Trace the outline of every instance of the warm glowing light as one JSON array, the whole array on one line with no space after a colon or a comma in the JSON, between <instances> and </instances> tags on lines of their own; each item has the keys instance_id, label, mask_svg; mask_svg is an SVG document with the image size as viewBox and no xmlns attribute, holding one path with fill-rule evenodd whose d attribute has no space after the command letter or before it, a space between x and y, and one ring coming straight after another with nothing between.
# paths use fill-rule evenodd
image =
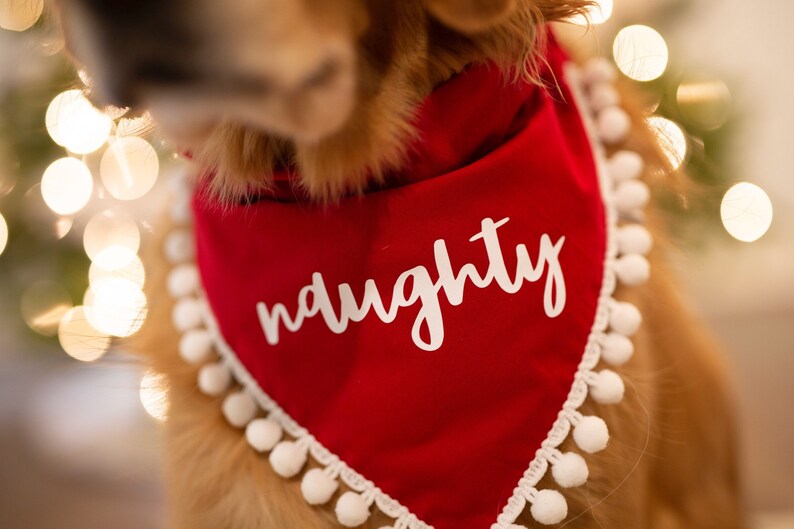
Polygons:
<instances>
[{"instance_id":1,"label":"warm glowing light","mask_svg":"<svg viewBox=\"0 0 794 529\"><path fill-rule=\"evenodd\" d=\"M58 335L60 343L65 352L79 361L88 362L96 361L106 353L110 345L110 337L105 333L99 332L89 323L83 306L78 306L68 311L61 320L58 330Z\"/></svg>"},{"instance_id":2,"label":"warm glowing light","mask_svg":"<svg viewBox=\"0 0 794 529\"><path fill-rule=\"evenodd\" d=\"M660 77L666 70L669 58L668 47L663 37L656 31L648 26L636 25L624 28L620 31L615 39L613 46L613 52L616 64L625 75L637 81L651 81Z\"/></svg>"},{"instance_id":3,"label":"warm glowing light","mask_svg":"<svg viewBox=\"0 0 794 529\"><path fill-rule=\"evenodd\" d=\"M142 289L145 282L145 270L139 257L126 248L117 246L111 246L101 251L91 265L89 269L89 282L93 287L98 288L103 281L110 279L119 279L128 281L134 284L137 288ZM114 255L106 256L105 253L111 251ZM103 265L110 265L107 268Z\"/></svg>"},{"instance_id":4,"label":"warm glowing light","mask_svg":"<svg viewBox=\"0 0 794 529\"><path fill-rule=\"evenodd\" d=\"M87 166L82 162L76 159L67 157L55 161L47 169L42 178L41 187L42 197L49 208L59 215L72 215L84 208L90 199L93 191L93 178Z\"/></svg>"},{"instance_id":5,"label":"warm glowing light","mask_svg":"<svg viewBox=\"0 0 794 529\"><path fill-rule=\"evenodd\" d=\"M154 185L159 173L159 160L153 147L146 141L137 137L132 136L117 138L106 151L102 158L100 169L101 179L108 191L116 198L122 200L135 200L145 195Z\"/></svg>"},{"instance_id":6,"label":"warm glowing light","mask_svg":"<svg viewBox=\"0 0 794 529\"><path fill-rule=\"evenodd\" d=\"M86 154L94 152L107 142L113 125L111 118L93 106L84 96L80 90L70 90L57 95L50 104L45 117L45 123L48 131L53 140L58 144L77 154Z\"/></svg>"},{"instance_id":7,"label":"warm glowing light","mask_svg":"<svg viewBox=\"0 0 794 529\"><path fill-rule=\"evenodd\" d=\"M614 4L613 0L598 0L588 9L586 14L574 17L571 22L575 24L584 26L590 24L603 24L611 17L613 10Z\"/></svg>"},{"instance_id":8,"label":"warm glowing light","mask_svg":"<svg viewBox=\"0 0 794 529\"><path fill-rule=\"evenodd\" d=\"M0 26L4 29L15 31L25 31L34 25L40 17L43 11L44 4L43 0L0 0Z\"/></svg>"},{"instance_id":9,"label":"warm glowing light","mask_svg":"<svg viewBox=\"0 0 794 529\"><path fill-rule=\"evenodd\" d=\"M73 308L70 296L62 286L52 281L43 280L34 284L25 291L21 300L21 312L26 323L34 331L45 336L55 336L58 331L59 325L65 314Z\"/></svg>"},{"instance_id":10,"label":"warm glowing light","mask_svg":"<svg viewBox=\"0 0 794 529\"><path fill-rule=\"evenodd\" d=\"M70 232L73 225L73 220L70 218L61 218L56 221L54 225L55 231L55 235L59 240L63 238Z\"/></svg>"},{"instance_id":11,"label":"warm glowing light","mask_svg":"<svg viewBox=\"0 0 794 529\"><path fill-rule=\"evenodd\" d=\"M729 118L732 101L730 90L722 80L711 77L697 76L688 78L682 81L677 90L677 100L679 107L687 116L691 120L704 130L714 130L724 125Z\"/></svg>"},{"instance_id":12,"label":"warm glowing light","mask_svg":"<svg viewBox=\"0 0 794 529\"><path fill-rule=\"evenodd\" d=\"M8 228L7 223L4 218L2 214L0 214L0 255L2 255L7 245L8 239Z\"/></svg>"},{"instance_id":13,"label":"warm glowing light","mask_svg":"<svg viewBox=\"0 0 794 529\"><path fill-rule=\"evenodd\" d=\"M686 159L688 151L688 145L686 135L681 127L667 118L656 116L648 117L648 122L652 129L656 133L660 146L666 155L673 170L679 169L683 164Z\"/></svg>"},{"instance_id":14,"label":"warm glowing light","mask_svg":"<svg viewBox=\"0 0 794 529\"><path fill-rule=\"evenodd\" d=\"M764 190L753 184L745 182L734 185L724 196L721 206L721 216L723 224L728 233L738 240L745 242L753 242L765 235L771 226L773 218L773 208L770 198Z\"/></svg>"},{"instance_id":15,"label":"warm glowing light","mask_svg":"<svg viewBox=\"0 0 794 529\"><path fill-rule=\"evenodd\" d=\"M140 400L146 412L157 421L162 422L166 420L169 408L168 387L166 378L162 375L150 370L143 375L140 386Z\"/></svg>"},{"instance_id":16,"label":"warm glowing light","mask_svg":"<svg viewBox=\"0 0 794 529\"><path fill-rule=\"evenodd\" d=\"M126 266L134 259L139 248L141 239L138 227L134 219L127 213L120 209L109 209L94 216L87 224L83 236L83 243L87 256L99 266L107 270L113 270Z\"/></svg>"},{"instance_id":17,"label":"warm glowing light","mask_svg":"<svg viewBox=\"0 0 794 529\"><path fill-rule=\"evenodd\" d=\"M108 335L122 338L131 336L138 332L144 323L148 313L147 299L138 285L131 281L124 279L111 277L95 281L85 295L86 311L86 316L91 325L97 330Z\"/></svg>"}]
</instances>

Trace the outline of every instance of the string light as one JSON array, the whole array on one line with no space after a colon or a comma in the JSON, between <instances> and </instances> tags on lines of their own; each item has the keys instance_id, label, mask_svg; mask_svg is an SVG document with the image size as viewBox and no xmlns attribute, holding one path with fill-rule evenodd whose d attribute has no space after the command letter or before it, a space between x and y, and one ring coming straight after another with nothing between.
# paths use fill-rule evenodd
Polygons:
<instances>
[{"instance_id":1,"label":"string light","mask_svg":"<svg viewBox=\"0 0 794 529\"><path fill-rule=\"evenodd\" d=\"M108 140L113 124L112 120L88 101L80 90L68 90L55 97L50 104L45 116L45 124L50 135L55 142L76 154L89 154L101 148Z\"/></svg>"},{"instance_id":2,"label":"string light","mask_svg":"<svg viewBox=\"0 0 794 529\"><path fill-rule=\"evenodd\" d=\"M672 169L676 170L680 168L686 159L688 151L688 146L686 134L680 126L674 122L666 118L659 116L653 116L647 119L651 128L655 133L660 146L667 157Z\"/></svg>"},{"instance_id":3,"label":"string light","mask_svg":"<svg viewBox=\"0 0 794 529\"><path fill-rule=\"evenodd\" d=\"M66 353L77 360L84 362L93 362L100 359L108 350L110 345L110 337L106 334L96 330L88 321L84 307L80 306L70 309L61 319L58 330L59 342Z\"/></svg>"},{"instance_id":4,"label":"string light","mask_svg":"<svg viewBox=\"0 0 794 529\"><path fill-rule=\"evenodd\" d=\"M615 38L613 46L614 59L621 72L632 79L645 82L654 80L660 77L666 70L669 58L668 48L664 38L655 30L645 25L633 25L622 29Z\"/></svg>"},{"instance_id":5,"label":"string light","mask_svg":"<svg viewBox=\"0 0 794 529\"><path fill-rule=\"evenodd\" d=\"M154 185L159 173L159 162L157 154L153 147L145 140L138 137L130 136L116 138L103 155L100 166L100 176L105 187L111 195L120 200L134 200L140 198L150 191Z\"/></svg>"},{"instance_id":6,"label":"string light","mask_svg":"<svg viewBox=\"0 0 794 529\"><path fill-rule=\"evenodd\" d=\"M732 98L728 86L721 80L713 77L699 76L689 76L680 83L676 93L676 99L679 107L686 116L699 127L705 130L714 130L723 126L729 118Z\"/></svg>"},{"instance_id":7,"label":"string light","mask_svg":"<svg viewBox=\"0 0 794 529\"><path fill-rule=\"evenodd\" d=\"M28 29L34 25L39 19L43 11L44 4L44 0L3 0L0 4L0 25L3 29L20 32Z\"/></svg>"},{"instance_id":8,"label":"string light","mask_svg":"<svg viewBox=\"0 0 794 529\"><path fill-rule=\"evenodd\" d=\"M732 186L724 196L721 205L721 217L723 225L730 235L741 242L752 242L756 241L765 235L771 226L773 219L773 206L766 192L758 186L747 182L743 182Z\"/></svg>"},{"instance_id":9,"label":"string light","mask_svg":"<svg viewBox=\"0 0 794 529\"><path fill-rule=\"evenodd\" d=\"M148 303L145 295L135 282L125 279L113 277L106 278L95 281L87 291L84 299L86 316L92 327L100 332L114 337L125 338L133 335L140 330L148 314Z\"/></svg>"},{"instance_id":10,"label":"string light","mask_svg":"<svg viewBox=\"0 0 794 529\"><path fill-rule=\"evenodd\" d=\"M101 282L110 279L121 279L133 283L138 289L142 289L145 283L146 276L144 267L139 257L124 247L110 247L104 249L97 257L97 259L89 266L89 283L94 288L100 288ZM122 257L114 255L108 258L102 254L109 251L122 253L126 251L127 255ZM102 265L110 265L107 267Z\"/></svg>"},{"instance_id":11,"label":"string light","mask_svg":"<svg viewBox=\"0 0 794 529\"><path fill-rule=\"evenodd\" d=\"M118 208L114 208L96 214L88 223L83 234L83 243L86 253L90 259L100 267L106 270L113 270L121 268L129 264L135 258L140 246L141 237L137 224L130 214Z\"/></svg>"},{"instance_id":12,"label":"string light","mask_svg":"<svg viewBox=\"0 0 794 529\"><path fill-rule=\"evenodd\" d=\"M141 403L145 410L151 417L159 422L165 421L167 417L169 407L168 390L167 380L164 376L153 371L149 370L143 376L141 380L139 393Z\"/></svg>"},{"instance_id":13,"label":"string light","mask_svg":"<svg viewBox=\"0 0 794 529\"><path fill-rule=\"evenodd\" d=\"M0 255L2 255L7 245L9 233L8 230L8 226L6 221L2 214L0 214Z\"/></svg>"},{"instance_id":14,"label":"string light","mask_svg":"<svg viewBox=\"0 0 794 529\"><path fill-rule=\"evenodd\" d=\"M55 161L45 170L41 183L41 191L44 201L51 210L60 215L72 215L83 209L90 199L93 191L93 178L87 166L82 162L74 158L66 157Z\"/></svg>"}]
</instances>

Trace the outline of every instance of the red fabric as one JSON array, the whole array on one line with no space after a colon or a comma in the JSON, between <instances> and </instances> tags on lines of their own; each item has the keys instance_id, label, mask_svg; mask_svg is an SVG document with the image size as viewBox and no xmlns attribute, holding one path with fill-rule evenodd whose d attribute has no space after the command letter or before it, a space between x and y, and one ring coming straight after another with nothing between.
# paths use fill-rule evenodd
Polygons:
<instances>
[{"instance_id":1,"label":"red fabric","mask_svg":"<svg viewBox=\"0 0 794 529\"><path fill-rule=\"evenodd\" d=\"M548 432L566 398L592 325L602 280L606 225L591 149L562 72L564 55L553 42L545 56L551 68L544 73L547 90L527 83L506 84L494 66L473 66L437 89L421 107L417 120L420 135L404 173L394 176L389 187L325 206L265 198L251 205L221 208L197 197L195 206L199 265L206 293L227 342L264 390L332 452L436 529L490 528ZM566 237L559 257L568 297L561 315L550 318L544 307L545 280L526 282L512 295L495 283L481 289L467 282L462 303L453 307L442 290L438 296L443 317L444 343L433 352L419 348L411 333L421 305L400 309L393 323L385 323L372 312L340 334L332 333L320 314L306 320L296 333L281 326L277 345L267 343L256 305L282 303L294 316L300 290L312 282L312 274L320 272L335 308L339 302L336 286L347 282L360 302L366 279L374 279L388 310L394 284L401 273L422 265L436 281L434 242L444 239L454 271L471 262L484 276L490 263L482 241L470 242L484 219L511 219L497 231L511 277L516 267L516 245L524 243L534 264L543 233L553 242ZM428 329L423 326L419 337L428 340Z\"/></svg>"}]
</instances>

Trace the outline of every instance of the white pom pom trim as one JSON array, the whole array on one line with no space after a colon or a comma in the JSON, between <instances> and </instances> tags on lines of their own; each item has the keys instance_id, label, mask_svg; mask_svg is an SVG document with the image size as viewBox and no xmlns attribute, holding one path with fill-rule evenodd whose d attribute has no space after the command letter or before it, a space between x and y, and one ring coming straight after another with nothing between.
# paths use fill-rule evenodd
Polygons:
<instances>
[{"instance_id":1,"label":"white pom pom trim","mask_svg":"<svg viewBox=\"0 0 794 529\"><path fill-rule=\"evenodd\" d=\"M653 240L651 234L644 226L633 224L620 228L617 235L619 251L622 255L631 254L648 255L652 249L653 245Z\"/></svg>"},{"instance_id":2,"label":"white pom pom trim","mask_svg":"<svg viewBox=\"0 0 794 529\"><path fill-rule=\"evenodd\" d=\"M360 526L368 520L370 516L370 508L366 499L360 494L352 492L345 492L339 499L336 505L335 512L340 523L346 527L352 528Z\"/></svg>"},{"instance_id":3,"label":"white pom pom trim","mask_svg":"<svg viewBox=\"0 0 794 529\"><path fill-rule=\"evenodd\" d=\"M608 145L613 145L623 142L628 135L631 129L631 121L629 115L622 109L618 107L610 107L602 110L597 119L597 123L599 134L604 143Z\"/></svg>"},{"instance_id":4,"label":"white pom pom trim","mask_svg":"<svg viewBox=\"0 0 794 529\"><path fill-rule=\"evenodd\" d=\"M266 418L260 418L252 421L246 426L246 439L251 447L259 453L270 452L280 442L283 436L283 429L276 421Z\"/></svg>"},{"instance_id":5,"label":"white pom pom trim","mask_svg":"<svg viewBox=\"0 0 794 529\"><path fill-rule=\"evenodd\" d=\"M568 509L567 503L563 495L554 490L539 490L531 500L532 504L530 510L531 514L535 520L544 525L554 525L560 523L567 517Z\"/></svg>"},{"instance_id":6,"label":"white pom pom trim","mask_svg":"<svg viewBox=\"0 0 794 529\"><path fill-rule=\"evenodd\" d=\"M206 329L191 329L186 332L182 336L179 343L179 353L181 358L187 363L193 365L201 364L212 356L213 337Z\"/></svg>"},{"instance_id":7,"label":"white pom pom trim","mask_svg":"<svg viewBox=\"0 0 794 529\"><path fill-rule=\"evenodd\" d=\"M232 376L228 368L224 365L220 363L204 365L200 370L198 376L198 387L201 392L210 397L217 397L223 395L228 389L232 381Z\"/></svg>"},{"instance_id":8,"label":"white pom pom trim","mask_svg":"<svg viewBox=\"0 0 794 529\"><path fill-rule=\"evenodd\" d=\"M622 401L625 393L625 386L621 377L613 371L605 369L598 373L594 373L590 380L590 396L597 402L601 404L616 404Z\"/></svg>"},{"instance_id":9,"label":"white pom pom trim","mask_svg":"<svg viewBox=\"0 0 794 529\"><path fill-rule=\"evenodd\" d=\"M583 457L573 452L562 454L558 454L552 462L552 474L557 484L564 488L572 488L581 486L585 484L589 476L589 469Z\"/></svg>"},{"instance_id":10,"label":"white pom pom trim","mask_svg":"<svg viewBox=\"0 0 794 529\"><path fill-rule=\"evenodd\" d=\"M615 153L607 162L609 172L612 179L615 183L619 183L623 181L637 179L641 176L645 169L645 161L640 155L632 151L627 151L623 150Z\"/></svg>"},{"instance_id":11,"label":"white pom pom trim","mask_svg":"<svg viewBox=\"0 0 794 529\"><path fill-rule=\"evenodd\" d=\"M167 289L172 298L176 299L196 293L199 286L199 277L197 267L193 264L184 264L176 267L169 273L167 280Z\"/></svg>"},{"instance_id":12,"label":"white pom pom trim","mask_svg":"<svg viewBox=\"0 0 794 529\"><path fill-rule=\"evenodd\" d=\"M593 416L587 416L580 418L573 431L573 437L577 446L584 451L591 454L599 452L603 450L608 446L609 436L608 428L604 420L599 417Z\"/></svg>"},{"instance_id":13,"label":"white pom pom trim","mask_svg":"<svg viewBox=\"0 0 794 529\"><path fill-rule=\"evenodd\" d=\"M228 423L236 428L244 428L257 414L258 408L252 397L245 390L230 394L226 398L222 406L222 411Z\"/></svg>"},{"instance_id":14,"label":"white pom pom trim","mask_svg":"<svg viewBox=\"0 0 794 529\"><path fill-rule=\"evenodd\" d=\"M172 318L174 326L181 332L185 332L198 327L202 324L203 318L203 308L201 304L197 299L191 298L184 298L176 302L172 310Z\"/></svg>"},{"instance_id":15,"label":"white pom pom trim","mask_svg":"<svg viewBox=\"0 0 794 529\"><path fill-rule=\"evenodd\" d=\"M302 470L307 461L308 456L307 449L296 442L292 441L286 441L278 443L270 454L269 460L274 471L283 478L291 478L299 474Z\"/></svg>"},{"instance_id":16,"label":"white pom pom trim","mask_svg":"<svg viewBox=\"0 0 794 529\"><path fill-rule=\"evenodd\" d=\"M618 367L626 364L632 357L634 353L634 345L630 338L622 334L613 332L606 335L602 343L602 351L601 355L603 360L613 366Z\"/></svg>"},{"instance_id":17,"label":"white pom pom trim","mask_svg":"<svg viewBox=\"0 0 794 529\"><path fill-rule=\"evenodd\" d=\"M301 490L305 500L311 505L323 505L329 502L340 486L337 480L326 472L318 468L315 468L308 471L304 476L301 485Z\"/></svg>"},{"instance_id":18,"label":"white pom pom trim","mask_svg":"<svg viewBox=\"0 0 794 529\"><path fill-rule=\"evenodd\" d=\"M620 258L615 262L614 267L618 278L621 283L627 286L637 286L645 283L649 280L650 274L650 265L648 261L644 256L637 254L628 254Z\"/></svg>"}]
</instances>

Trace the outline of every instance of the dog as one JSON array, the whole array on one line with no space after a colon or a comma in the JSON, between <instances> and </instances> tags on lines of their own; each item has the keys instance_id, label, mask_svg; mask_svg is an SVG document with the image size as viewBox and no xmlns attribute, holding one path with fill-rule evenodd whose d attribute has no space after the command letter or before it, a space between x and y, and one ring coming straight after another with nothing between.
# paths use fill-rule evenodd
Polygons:
<instances>
[{"instance_id":1,"label":"dog","mask_svg":"<svg viewBox=\"0 0 794 529\"><path fill-rule=\"evenodd\" d=\"M542 84L541 90L556 90L543 81L545 26L583 13L591 3L582 0L276 0L104 2L100 0L59 0L56 5L71 55L93 74L93 97L100 103L150 111L161 131L201 166L213 169L203 183L207 195L220 204L254 204L279 186L278 176L287 169L295 176L290 192L328 209L344 197L361 196L391 185L390 176L401 171L411 155L410 147L417 136L416 113L422 102L473 65L494 64L509 83ZM559 525L572 528L621 527L656 529L744 527L727 379L717 348L682 303L665 261L664 227L651 210L648 221L658 242L650 256L654 272L645 288L620 293L644 312L644 326L635 338L636 355L620 373L629 382L623 402L617 407L586 401L580 409L582 415L602 417L609 425L612 442L607 450L586 459L591 477L586 486L566 491L568 517ZM148 260L151 307L148 321L135 343L143 358L169 381L166 478L170 509L168 527L197 529L328 528L340 527L332 506L306 506L298 478L284 480L218 413L219 401L196 392L197 369L179 359L179 337L170 323L172 304L158 295L167 289L167 266L161 252L153 250ZM664 158L626 87L620 89L634 126L626 144L642 155L647 168L665 167ZM377 510L362 526L375 528L391 526L395 521ZM648 168L644 177L652 186L673 186L670 178ZM525 512L516 522L531 528L536 522ZM160 249L168 231L166 226L151 247ZM551 487L551 477L545 476L537 488ZM570 438L561 447L574 447Z\"/></svg>"}]
</instances>

